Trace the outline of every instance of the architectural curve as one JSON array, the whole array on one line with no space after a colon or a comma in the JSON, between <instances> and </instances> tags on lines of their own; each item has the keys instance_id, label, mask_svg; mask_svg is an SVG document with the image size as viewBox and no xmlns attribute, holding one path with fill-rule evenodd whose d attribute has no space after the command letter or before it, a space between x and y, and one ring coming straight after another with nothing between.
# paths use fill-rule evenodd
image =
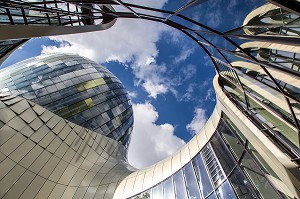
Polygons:
<instances>
[{"instance_id":1,"label":"architectural curve","mask_svg":"<svg viewBox=\"0 0 300 199\"><path fill-rule=\"evenodd\" d=\"M44 108L36 104L21 97L15 96L9 93L0 93L1 146L0 148L1 162L0 183L1 187L0 198L94 198L112 198L115 190L120 181L135 169L126 164L125 156L126 152L123 145L119 142L100 134L68 121L56 115Z\"/></svg>"},{"instance_id":2,"label":"architectural curve","mask_svg":"<svg viewBox=\"0 0 300 199\"><path fill-rule=\"evenodd\" d=\"M285 74L282 74L280 70L277 70L272 68L268 68L268 70L272 75L275 78L279 80L289 84L293 86L298 87L300 86L298 81L299 81L300 78L297 76L293 76ZM250 73L254 71L258 73L259 74L265 74L265 73L261 68L259 65L253 63L242 61L237 61L231 63L233 67L237 68L241 68L249 70L246 72Z\"/></svg>"},{"instance_id":3,"label":"architectural curve","mask_svg":"<svg viewBox=\"0 0 300 199\"><path fill-rule=\"evenodd\" d=\"M118 78L113 75L110 71L91 60L77 55L67 54L49 54L34 57L12 65L2 70L0 74L1 83L0 90L9 92L15 95L23 97L32 101L42 106L57 115L76 124L109 137L120 142L127 148L130 141L133 123L133 112L130 100L124 87Z\"/></svg>"},{"instance_id":4,"label":"architectural curve","mask_svg":"<svg viewBox=\"0 0 300 199\"><path fill-rule=\"evenodd\" d=\"M266 4L250 12L245 19L243 23L245 33L251 35L258 35L256 34L264 35L268 35L277 34L285 36L299 36L300 33L297 27L298 21L299 16L283 9L281 7L271 4Z\"/></svg>"},{"instance_id":5,"label":"architectural curve","mask_svg":"<svg viewBox=\"0 0 300 199\"><path fill-rule=\"evenodd\" d=\"M222 33L184 16L179 13L196 4L198 0L190 2L174 12L156 9L127 3L106 1L101 2L103 21L101 26L94 25L95 19L90 4L96 2L86 1L63 2L69 4L75 4L83 9L77 18L78 27L71 27L72 20L67 21L62 27L61 14L73 15L68 7L59 11L54 7L46 7L51 16L44 15L44 19L48 26L44 30L39 25L28 25L27 14L25 9L27 4L16 0L19 12L11 13L14 4L10 1L0 4L5 11L8 23L0 19L1 33L12 33L1 38L3 39L22 38L84 32L110 28L117 18L139 18L160 22L180 30L199 44L212 61L217 73L213 81L217 99L215 110L206 124L194 138L174 155L150 167L136 171L127 164L123 145L116 141L65 120L45 109L26 99L7 93L0 93L0 168L0 197L11 198L133 198L171 199L200 198L300 198L300 168L300 119L298 91L298 81L295 77L296 92L292 93L279 80L298 72L285 70L282 63L273 64L272 60L266 59L248 49L254 43L238 45L232 38L240 38L261 41L256 43L260 51L265 47L271 50L277 50L282 47L277 45L278 41L291 45L284 49L299 46L299 35L289 25L291 21L280 23L276 20L271 20L268 24L260 22L258 32L250 21L267 13L274 19L280 10L281 17L291 14L271 4L260 7L249 14L241 28L246 34L230 34L233 30ZM212 43L196 27L207 30L210 34L218 35L238 50L235 51L222 49ZM136 8L169 14L166 18L137 12L131 8ZM24 26L25 36L15 33L20 28L10 16L18 16ZM116 4L127 8L131 12L117 12L105 9ZM195 26L189 27L171 20L172 17L178 17ZM227 57L228 54L242 58L241 63L230 62ZM269 82L256 80L253 74L262 73ZM298 66L299 52L293 54L293 65ZM213 53L207 46L214 48L222 59L215 58ZM60 26L50 26L52 18ZM294 34L283 34L282 29L292 32ZM36 9L34 1L31 8ZM273 75L275 69L278 73ZM44 2L40 5L49 4Z\"/></svg>"},{"instance_id":6,"label":"architectural curve","mask_svg":"<svg viewBox=\"0 0 300 199\"><path fill-rule=\"evenodd\" d=\"M292 177L294 170L298 168L296 166L290 163L288 156L277 148L276 144L272 143L261 131L258 127L254 125L250 119L243 115L243 114L231 101L222 89L219 80L220 76L216 75L213 82L217 98L216 106L212 114L203 128L196 134L194 138L190 141L181 149L171 156L149 167L133 172L124 179L117 188L113 199L122 198L139 198L131 196L134 195L143 198L144 194L147 193L153 197L155 187L162 186L162 184L170 179L175 180L176 173L184 171L185 168L201 155L203 159L202 151L208 146L213 146L211 141L215 135L216 137L216 132L220 131L219 126L224 117L233 124L238 126L235 127L244 133L245 139L249 141L261 156L266 162L266 165L273 165L268 174L264 174L266 183L268 181L272 182L278 191L288 193L285 191L291 187L295 187L288 191L289 193L289 197L299 194L299 189L300 183L296 176ZM267 184L264 185L269 187L264 194L270 196L274 188ZM188 195L187 197L197 197L197 195ZM249 197L255 198L255 194ZM220 197L222 198L226 198L230 196L228 194L227 197ZM223 183L227 180L223 178ZM272 197L277 197L276 194ZM208 169L207 165L205 168ZM201 196L205 197L206 195Z\"/></svg>"}]
</instances>

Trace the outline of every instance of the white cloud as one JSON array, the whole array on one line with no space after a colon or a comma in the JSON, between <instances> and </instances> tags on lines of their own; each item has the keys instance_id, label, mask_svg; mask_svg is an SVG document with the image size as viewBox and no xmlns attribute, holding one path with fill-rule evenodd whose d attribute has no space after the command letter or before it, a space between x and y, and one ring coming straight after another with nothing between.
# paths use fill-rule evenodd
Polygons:
<instances>
[{"instance_id":1,"label":"white cloud","mask_svg":"<svg viewBox=\"0 0 300 199\"><path fill-rule=\"evenodd\" d=\"M193 94L194 91L196 86L198 85L194 83L190 83L192 84L189 84L186 90L186 93L185 94L181 96L179 100L182 101L189 101L193 100L194 97Z\"/></svg>"},{"instance_id":2,"label":"white cloud","mask_svg":"<svg viewBox=\"0 0 300 199\"><path fill-rule=\"evenodd\" d=\"M145 23L144 21L135 19L118 19L115 25L108 29L103 31L69 35L50 37L50 39L60 42L61 46L57 47L53 46L44 46L42 52L42 53L63 52L78 53L78 54L89 58L97 62L117 61L124 63L134 61L137 65L142 65L146 63L147 59L157 56L158 51L155 44L157 42L162 31L166 30L165 26L152 22Z\"/></svg>"},{"instance_id":3,"label":"white cloud","mask_svg":"<svg viewBox=\"0 0 300 199\"><path fill-rule=\"evenodd\" d=\"M127 93L131 100L132 99L137 97L137 92L135 91L127 91Z\"/></svg>"},{"instance_id":4,"label":"white cloud","mask_svg":"<svg viewBox=\"0 0 300 199\"><path fill-rule=\"evenodd\" d=\"M200 108L196 108L194 111L194 116L192 120L186 127L187 130L193 135L197 134L200 129L204 126L207 120L207 117L204 109Z\"/></svg>"},{"instance_id":5,"label":"white cloud","mask_svg":"<svg viewBox=\"0 0 300 199\"><path fill-rule=\"evenodd\" d=\"M167 92L168 90L167 86L166 85L157 83L153 81L148 80L143 83L143 86L145 89L149 94L149 96L155 99L156 99L158 94L162 94Z\"/></svg>"},{"instance_id":6,"label":"white cloud","mask_svg":"<svg viewBox=\"0 0 300 199\"><path fill-rule=\"evenodd\" d=\"M182 71L184 76L182 81L185 81L189 79L196 74L197 70L197 67L194 65L189 64L189 66L188 64L185 68L184 66Z\"/></svg>"},{"instance_id":7,"label":"white cloud","mask_svg":"<svg viewBox=\"0 0 300 199\"><path fill-rule=\"evenodd\" d=\"M227 8L227 12L230 13L235 14L233 11L235 6L237 5L237 1L235 0L230 0Z\"/></svg>"},{"instance_id":8,"label":"white cloud","mask_svg":"<svg viewBox=\"0 0 300 199\"><path fill-rule=\"evenodd\" d=\"M128 159L130 163L134 166L138 168L142 168L153 164L171 155L184 145L186 143L175 135L174 134L174 126L168 123L160 124L155 123L159 116L158 112L155 109L152 104L147 102L143 104L133 104L134 117L135 119L134 128L132 134L131 142L129 146L129 150Z\"/></svg>"},{"instance_id":9,"label":"white cloud","mask_svg":"<svg viewBox=\"0 0 300 199\"><path fill-rule=\"evenodd\" d=\"M182 96L178 95L178 100L187 102L190 101L196 101L202 103L208 101L215 101L214 92L215 91L211 88L208 88L209 85L210 87L210 83L212 80L213 79L209 78L200 83L190 83L186 89L186 91ZM206 90L205 96L204 94L201 94L201 99L200 97L194 93L203 93Z\"/></svg>"},{"instance_id":10,"label":"white cloud","mask_svg":"<svg viewBox=\"0 0 300 199\"><path fill-rule=\"evenodd\" d=\"M180 73L172 77L170 75L165 64L155 62L159 52L156 44L159 40L163 32L168 32L169 36L176 35L176 39L170 39L175 43L179 42L183 44L186 39L181 33L179 36L179 31L174 30L167 26L160 23L135 19L117 19L116 24L109 29L104 31L86 33L51 37L49 38L59 43L59 46L42 46L42 53L46 53L65 52L78 54L89 58L99 63L112 61L116 61L122 64L126 67L131 67L135 79L134 80L136 86L140 86L144 88L150 98L156 99L158 95L164 94L171 91L176 97L176 87L180 85L185 81L191 78L196 72L196 66L192 65L182 66ZM194 52L195 48L190 45L185 45L178 56L174 58L174 63L178 64L184 61ZM138 1L138 4L159 8L163 6L165 1L153 0L155 1Z\"/></svg>"},{"instance_id":11,"label":"white cloud","mask_svg":"<svg viewBox=\"0 0 300 199\"><path fill-rule=\"evenodd\" d=\"M215 98L214 91L211 87L210 89L208 89L205 97L205 101L215 101Z\"/></svg>"},{"instance_id":12,"label":"white cloud","mask_svg":"<svg viewBox=\"0 0 300 199\"><path fill-rule=\"evenodd\" d=\"M165 31L174 31L168 27L160 23L135 19L117 19L117 22L110 29L103 31L80 34L67 35L52 37L49 38L59 43L61 46L42 46L42 54L60 52L75 53L89 58L99 63L113 61L117 61L125 65L129 65L133 69L133 73L136 79L137 85L142 85L150 97L156 98L158 94L163 94L169 91L169 84L166 76L164 76L165 66L156 64L156 58L159 52L156 45L160 38L161 34ZM152 1L137 2L139 4L157 8L161 8L166 1L159 1L156 0Z\"/></svg>"},{"instance_id":13,"label":"white cloud","mask_svg":"<svg viewBox=\"0 0 300 199\"><path fill-rule=\"evenodd\" d=\"M177 64L181 62L186 60L189 56L193 54L195 50L195 48L185 45L184 45L181 50L180 54L179 55L175 57L174 62L174 63L178 63Z\"/></svg>"}]
</instances>

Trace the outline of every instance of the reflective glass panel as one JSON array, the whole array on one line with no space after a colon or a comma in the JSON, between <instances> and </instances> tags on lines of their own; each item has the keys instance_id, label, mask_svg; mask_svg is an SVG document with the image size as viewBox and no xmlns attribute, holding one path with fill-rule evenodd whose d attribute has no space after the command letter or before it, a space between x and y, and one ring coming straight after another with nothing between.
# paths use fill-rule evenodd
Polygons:
<instances>
[{"instance_id":1,"label":"reflective glass panel","mask_svg":"<svg viewBox=\"0 0 300 199\"><path fill-rule=\"evenodd\" d=\"M243 144L232 132L230 128L228 128L228 127L222 119L221 122L221 123L218 129L219 133L221 134L224 139L224 140L229 146L237 161L239 159L243 152L244 148Z\"/></svg>"},{"instance_id":2,"label":"reflective glass panel","mask_svg":"<svg viewBox=\"0 0 300 199\"><path fill-rule=\"evenodd\" d=\"M217 199L216 195L217 194L213 193L206 198L207 199Z\"/></svg>"},{"instance_id":3,"label":"reflective glass panel","mask_svg":"<svg viewBox=\"0 0 300 199\"><path fill-rule=\"evenodd\" d=\"M201 192L203 192L204 197L208 195L208 194L212 192L212 187L211 182L209 178L208 174L206 170L202 159L200 155L199 155L193 160L193 164L197 178L198 182Z\"/></svg>"},{"instance_id":4,"label":"reflective glass panel","mask_svg":"<svg viewBox=\"0 0 300 199\"><path fill-rule=\"evenodd\" d=\"M237 198L229 183L227 182L229 181L225 181L216 191L217 196L221 199L235 199Z\"/></svg>"},{"instance_id":5,"label":"reflective glass panel","mask_svg":"<svg viewBox=\"0 0 300 199\"><path fill-rule=\"evenodd\" d=\"M236 126L228 117L228 116L224 114L222 119L231 130L235 130L234 131L237 137L238 136L243 142L244 144L246 140L246 138Z\"/></svg>"},{"instance_id":6,"label":"reflective glass panel","mask_svg":"<svg viewBox=\"0 0 300 199\"><path fill-rule=\"evenodd\" d=\"M153 199L163 199L163 194L162 185L160 184L156 186L152 189L152 191Z\"/></svg>"},{"instance_id":7,"label":"reflective glass panel","mask_svg":"<svg viewBox=\"0 0 300 199\"><path fill-rule=\"evenodd\" d=\"M175 188L176 198L177 199L187 199L186 187L184 182L182 170L179 171L179 172L175 174L173 179L174 179Z\"/></svg>"},{"instance_id":8,"label":"reflective glass panel","mask_svg":"<svg viewBox=\"0 0 300 199\"><path fill-rule=\"evenodd\" d=\"M198 199L202 198L200 197L199 186L198 188L196 177L194 172L193 167L191 163L190 163L186 165L183 170L185 175L186 184L188 195L190 199Z\"/></svg>"},{"instance_id":9,"label":"reflective glass panel","mask_svg":"<svg viewBox=\"0 0 300 199\"><path fill-rule=\"evenodd\" d=\"M256 194L254 193L250 187L249 181L248 181L242 173L242 171L238 168L236 168L233 172L229 178L229 180L237 196L242 199L248 199L257 198Z\"/></svg>"},{"instance_id":10,"label":"reflective glass panel","mask_svg":"<svg viewBox=\"0 0 300 199\"><path fill-rule=\"evenodd\" d=\"M252 181L255 187L258 191L262 198L271 198L273 199L280 198L277 194L276 192L269 182L255 163L251 157L248 153L246 153L241 162L241 168Z\"/></svg>"},{"instance_id":11,"label":"reflective glass panel","mask_svg":"<svg viewBox=\"0 0 300 199\"><path fill-rule=\"evenodd\" d=\"M169 179L163 183L164 195L164 199L175 199L174 187L172 178Z\"/></svg>"},{"instance_id":12,"label":"reflective glass panel","mask_svg":"<svg viewBox=\"0 0 300 199\"><path fill-rule=\"evenodd\" d=\"M218 159L221 164L223 169L227 176L230 172L234 167L235 163L235 161L225 144L223 142L219 134L217 132L213 137L210 143L213 148Z\"/></svg>"}]
</instances>

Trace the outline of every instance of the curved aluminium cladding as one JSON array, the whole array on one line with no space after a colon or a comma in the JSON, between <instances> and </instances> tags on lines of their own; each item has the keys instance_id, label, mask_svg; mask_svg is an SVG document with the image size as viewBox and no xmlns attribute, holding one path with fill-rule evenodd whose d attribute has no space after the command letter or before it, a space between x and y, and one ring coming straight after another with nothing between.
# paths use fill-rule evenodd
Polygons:
<instances>
[{"instance_id":1,"label":"curved aluminium cladding","mask_svg":"<svg viewBox=\"0 0 300 199\"><path fill-rule=\"evenodd\" d=\"M42 198L112 198L115 190L120 181L132 172L133 168L126 164L124 157L126 153L123 145L119 142L98 133L82 127L66 120L56 115L44 108L36 104L21 97L17 97L8 93L0 93L0 162L1 166L0 173L0 198L21 198L25 199Z\"/></svg>"},{"instance_id":2,"label":"curved aluminium cladding","mask_svg":"<svg viewBox=\"0 0 300 199\"><path fill-rule=\"evenodd\" d=\"M287 74L283 73L279 70L272 68L268 68L268 70L272 75L275 78L283 82L293 86L296 87L300 88L300 77L298 76L294 76ZM266 76L265 71L263 71L261 67L258 65L250 62L242 61L236 61L231 63L232 66L239 69L239 70L243 69L246 70L245 73L250 73L253 75L257 75Z\"/></svg>"},{"instance_id":3,"label":"curved aluminium cladding","mask_svg":"<svg viewBox=\"0 0 300 199\"><path fill-rule=\"evenodd\" d=\"M76 124L104 135L120 142L127 148L131 135L133 123L133 116L132 107L126 91L122 84L110 71L96 63L86 58L81 57L77 55L61 54L52 54L50 55L44 55L28 59L3 69L0 72L0 79L1 81L0 90L4 91L8 91L15 95L23 97L36 103L54 113Z\"/></svg>"},{"instance_id":4,"label":"curved aluminium cladding","mask_svg":"<svg viewBox=\"0 0 300 199\"><path fill-rule=\"evenodd\" d=\"M268 42L248 42L241 44L241 47L250 52L256 55L257 59L260 61L268 62L273 64L273 66L282 67L279 69L281 69L291 73L287 75L295 76L299 77L300 73L300 47L296 45L290 45L280 44L273 42L272 43ZM293 73L294 71L294 75L290 75ZM281 70L276 69L279 71Z\"/></svg>"},{"instance_id":5,"label":"curved aluminium cladding","mask_svg":"<svg viewBox=\"0 0 300 199\"><path fill-rule=\"evenodd\" d=\"M234 67L239 75L241 82L250 94L251 93L258 100L268 107L263 108L271 113L268 119L272 128L277 129L289 140L295 145L299 147L300 134L299 134L295 121L299 123L300 119L299 97L300 93L300 75L299 71L300 63L300 48L297 46L286 45L282 44L265 42L248 42L241 45L241 47L257 57L256 58L262 63L270 63L273 65L265 66L268 71L277 82L281 88L286 94L291 102L291 108L286 104L286 100L278 88L278 86L274 84L266 73L259 64L245 61L237 61L230 64ZM293 112L296 115L294 120L292 116Z\"/></svg>"},{"instance_id":6,"label":"curved aluminium cladding","mask_svg":"<svg viewBox=\"0 0 300 199\"><path fill-rule=\"evenodd\" d=\"M299 36L300 32L298 28L299 24L299 16L292 13L272 4L266 4L258 8L249 13L245 19L243 25L245 33L251 35L272 35L293 36Z\"/></svg>"},{"instance_id":7,"label":"curved aluminium cladding","mask_svg":"<svg viewBox=\"0 0 300 199\"><path fill-rule=\"evenodd\" d=\"M175 198L217 198L244 198L281 198L280 192L292 198L299 197L300 191L300 183L297 172L298 168L295 164L291 164L289 156L279 149L253 122L249 117L245 116L227 96L221 87L220 78L217 74L213 82L217 97L217 103L215 109L206 124L195 136L191 141L173 155L147 168L136 171L132 173L123 180L117 188L114 197L115 199L124 198L129 198L133 199L142 198L165 198L170 199Z\"/></svg>"}]
</instances>

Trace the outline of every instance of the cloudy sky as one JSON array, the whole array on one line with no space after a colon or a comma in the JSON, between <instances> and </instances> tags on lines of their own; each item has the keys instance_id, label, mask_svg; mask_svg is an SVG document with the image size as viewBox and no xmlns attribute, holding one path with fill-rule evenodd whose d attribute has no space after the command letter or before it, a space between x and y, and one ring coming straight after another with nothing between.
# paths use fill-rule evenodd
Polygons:
<instances>
[{"instance_id":1,"label":"cloudy sky","mask_svg":"<svg viewBox=\"0 0 300 199\"><path fill-rule=\"evenodd\" d=\"M118 19L113 27L104 31L70 35L32 39L14 53L1 67L5 67L21 60L42 54L61 52L74 53L87 57L106 67L119 78L127 89L132 101L135 121L132 139L129 149L129 160L135 167L140 168L150 165L172 154L192 138L206 122L215 105L215 96L212 86L212 79L215 73L214 69L202 50L192 41L179 31L158 23L135 19ZM205 2L183 13L188 16L220 31L225 31L241 25L246 15L254 8L262 4L261 0L253 0L240 3L236 0L215 0ZM140 4L152 7L176 10L187 1L150 0L152 1L136 1ZM219 46L227 46L218 38L207 36Z\"/></svg>"}]
</instances>

